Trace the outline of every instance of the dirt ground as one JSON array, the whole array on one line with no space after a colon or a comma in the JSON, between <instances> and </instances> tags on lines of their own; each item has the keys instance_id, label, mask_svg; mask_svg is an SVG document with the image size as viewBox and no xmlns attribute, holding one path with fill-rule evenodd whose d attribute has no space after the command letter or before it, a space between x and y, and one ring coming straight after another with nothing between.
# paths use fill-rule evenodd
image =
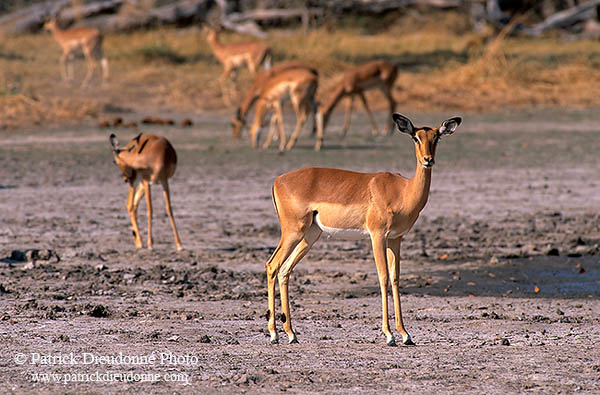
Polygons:
<instances>
[{"instance_id":1,"label":"dirt ground","mask_svg":"<svg viewBox=\"0 0 600 395\"><path fill-rule=\"evenodd\" d=\"M279 229L269 192L275 176L299 167L324 166L366 171L393 171L412 177L415 161L411 140L405 136L369 138L365 114L355 114L349 137L340 140L341 114L334 117L321 153L312 152L312 142L306 134L295 150L280 156L275 150L253 152L245 141L231 139L228 114L175 114L180 119L191 115L194 127L145 127L140 130L166 135L178 151L179 165L171 184L174 213L185 250L176 252L159 187L154 186L154 250L135 250L125 207L127 189L111 159L106 130L93 127L0 131L0 378L4 392L193 393L276 392L379 393L383 391L433 393L600 392L600 203L598 111L523 111L498 114L463 114L464 124L439 145L429 202L403 243L401 275L403 317L416 346L387 347L381 331L380 300L376 272L368 242L320 240L295 271L291 279L292 316L300 343L289 345L278 322L282 343L268 345L264 264L278 241ZM29 264L18 260L12 250L51 249L59 256ZM434 126L452 114L407 114L417 124ZM123 143L136 134L134 130L115 130ZM145 243L145 203L141 203L139 220Z\"/></svg>"}]
</instances>

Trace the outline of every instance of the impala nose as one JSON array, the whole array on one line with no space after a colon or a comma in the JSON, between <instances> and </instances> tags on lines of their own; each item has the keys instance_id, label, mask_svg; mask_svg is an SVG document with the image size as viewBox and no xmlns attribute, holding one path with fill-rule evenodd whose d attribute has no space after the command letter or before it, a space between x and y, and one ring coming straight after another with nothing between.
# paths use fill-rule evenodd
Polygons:
<instances>
[{"instance_id":1,"label":"impala nose","mask_svg":"<svg viewBox=\"0 0 600 395\"><path fill-rule=\"evenodd\" d=\"M429 167L433 166L434 162L434 161L433 157L429 156L423 158L423 164L425 167Z\"/></svg>"}]
</instances>

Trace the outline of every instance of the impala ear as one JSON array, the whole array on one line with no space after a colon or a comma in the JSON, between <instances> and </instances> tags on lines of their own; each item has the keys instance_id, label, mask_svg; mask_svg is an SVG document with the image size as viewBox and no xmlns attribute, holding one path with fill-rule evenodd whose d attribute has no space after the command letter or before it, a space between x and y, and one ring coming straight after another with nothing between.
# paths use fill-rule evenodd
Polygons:
<instances>
[{"instance_id":1,"label":"impala ear","mask_svg":"<svg viewBox=\"0 0 600 395\"><path fill-rule=\"evenodd\" d=\"M109 137L109 141L113 150L113 151L118 152L119 149L118 146L119 145L117 137L116 138L115 134L111 134Z\"/></svg>"},{"instance_id":2,"label":"impala ear","mask_svg":"<svg viewBox=\"0 0 600 395\"><path fill-rule=\"evenodd\" d=\"M399 132L408 134L412 136L414 136L415 133L414 126L410 120L404 116L398 113L394 113L392 116L394 122Z\"/></svg>"},{"instance_id":3,"label":"impala ear","mask_svg":"<svg viewBox=\"0 0 600 395\"><path fill-rule=\"evenodd\" d=\"M461 123L463 118L459 117L454 117L449 119L442 122L439 129L439 134L440 136L444 135L448 135L452 134Z\"/></svg>"}]
</instances>

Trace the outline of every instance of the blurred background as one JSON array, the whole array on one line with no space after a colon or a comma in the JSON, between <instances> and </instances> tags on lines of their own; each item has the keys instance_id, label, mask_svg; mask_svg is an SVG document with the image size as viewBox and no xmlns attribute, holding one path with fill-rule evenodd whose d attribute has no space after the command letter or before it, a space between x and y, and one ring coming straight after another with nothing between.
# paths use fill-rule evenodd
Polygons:
<instances>
[{"instance_id":1,"label":"blurred background","mask_svg":"<svg viewBox=\"0 0 600 395\"><path fill-rule=\"evenodd\" d=\"M591 108L599 103L600 74L599 19L600 1L556 0L535 1L501 0L340 0L318 1L281 0L234 1L192 0L64 0L52 1L6 0L0 3L0 128L14 128L19 126L95 122L112 113L131 111L157 113L175 111L188 114L210 111L233 113L233 108L223 107L218 81L222 67L211 53L202 25L223 26L220 41L226 43L261 39L273 49L273 63L292 60L304 61L319 71L318 99L322 103L339 81L342 73L352 67L373 59L385 59L398 66L399 74L393 93L398 102L398 111L430 112L445 111L492 112L516 108L546 107ZM60 27L95 26L104 34L104 52L110 64L111 75L107 85L101 86L98 70L88 88L81 89L77 83L62 83L59 69L60 47L42 26L51 16L56 16ZM243 68L238 75L239 103L253 77ZM368 93L374 110L383 110L387 104L379 93ZM83 55L75 60L75 81L81 81L85 72Z\"/></svg>"}]
</instances>

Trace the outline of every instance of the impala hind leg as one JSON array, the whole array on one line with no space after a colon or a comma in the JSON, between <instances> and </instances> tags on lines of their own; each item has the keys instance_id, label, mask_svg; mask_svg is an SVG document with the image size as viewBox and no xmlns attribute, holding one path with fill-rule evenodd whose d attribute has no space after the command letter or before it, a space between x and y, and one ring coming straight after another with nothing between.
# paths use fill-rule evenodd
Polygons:
<instances>
[{"instance_id":1,"label":"impala hind leg","mask_svg":"<svg viewBox=\"0 0 600 395\"><path fill-rule=\"evenodd\" d=\"M391 88L387 89L382 89L382 92L385 96L388 101L389 107L389 112L388 117L386 121L386 124L382 132L384 136L388 135L393 128L394 123L392 116L396 109L396 103L393 97L391 92Z\"/></svg>"},{"instance_id":2,"label":"impala hind leg","mask_svg":"<svg viewBox=\"0 0 600 395\"><path fill-rule=\"evenodd\" d=\"M414 345L410 336L405 329L403 322L399 290L400 255L401 238L390 240L388 240L387 259L389 273L391 281L394 305L395 323L396 328L401 335L403 344L408 345Z\"/></svg>"},{"instance_id":3,"label":"impala hind leg","mask_svg":"<svg viewBox=\"0 0 600 395\"><path fill-rule=\"evenodd\" d=\"M387 286L389 278L388 273L386 250L386 238L382 235L371 235L373 252L377 269L382 301L382 331L386 338L386 343L390 346L394 346L396 345L394 337L389 328L388 308L387 297Z\"/></svg>"},{"instance_id":4,"label":"impala hind leg","mask_svg":"<svg viewBox=\"0 0 600 395\"><path fill-rule=\"evenodd\" d=\"M284 330L288 336L289 340L289 343L297 343L297 337L292 327L288 292L288 284L291 273L295 266L308 252L312 246L319 238L322 232L320 228L315 224L313 223L304 237L296 247L293 252L280 269L278 274L278 278L282 308L282 318Z\"/></svg>"},{"instance_id":5,"label":"impala hind leg","mask_svg":"<svg viewBox=\"0 0 600 395\"><path fill-rule=\"evenodd\" d=\"M173 231L177 250L182 250L182 246L177 230L172 210L170 198L170 192L168 182L166 179L165 181L161 181L165 203L166 209Z\"/></svg>"}]
</instances>

